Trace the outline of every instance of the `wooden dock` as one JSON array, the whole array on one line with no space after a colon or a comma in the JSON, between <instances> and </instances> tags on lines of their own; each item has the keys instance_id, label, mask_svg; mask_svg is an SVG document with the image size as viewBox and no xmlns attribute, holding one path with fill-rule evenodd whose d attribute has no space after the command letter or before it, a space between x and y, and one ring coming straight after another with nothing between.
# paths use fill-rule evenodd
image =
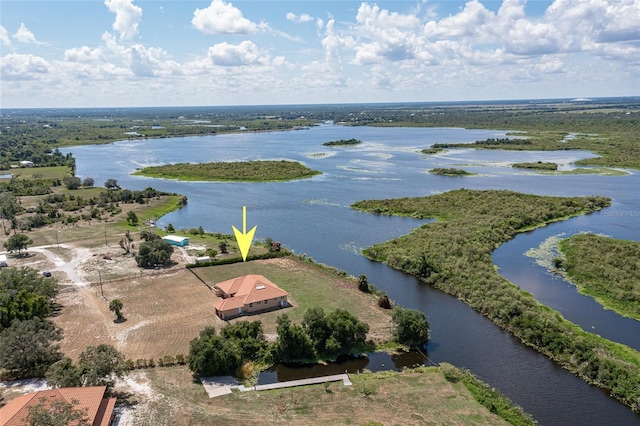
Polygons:
<instances>
[{"instance_id":1,"label":"wooden dock","mask_svg":"<svg viewBox=\"0 0 640 426\"><path fill-rule=\"evenodd\" d=\"M301 386L324 383L329 382L342 381L344 386L351 386L352 384L347 374L340 374L336 375L324 376L319 377L297 380L288 381L262 385L257 385L240 390L247 391L253 390L257 391L277 389L284 388Z\"/></svg>"}]
</instances>

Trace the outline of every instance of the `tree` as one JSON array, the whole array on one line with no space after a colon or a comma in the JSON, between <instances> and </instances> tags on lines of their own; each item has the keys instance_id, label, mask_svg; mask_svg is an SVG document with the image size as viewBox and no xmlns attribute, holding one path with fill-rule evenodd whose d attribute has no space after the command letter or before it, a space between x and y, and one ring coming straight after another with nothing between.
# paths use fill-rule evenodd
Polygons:
<instances>
[{"instance_id":1,"label":"tree","mask_svg":"<svg viewBox=\"0 0 640 426\"><path fill-rule=\"evenodd\" d=\"M10 375L16 378L35 377L42 376L50 365L61 359L60 347L58 343L62 338L62 330L50 321L34 317L34 318L22 321L14 319L9 327L0 332L0 367L10 371Z\"/></svg>"},{"instance_id":2,"label":"tree","mask_svg":"<svg viewBox=\"0 0 640 426\"><path fill-rule=\"evenodd\" d=\"M145 241L148 242L161 239L161 237L153 232L148 230L142 230L140 233L140 239Z\"/></svg>"},{"instance_id":3,"label":"tree","mask_svg":"<svg viewBox=\"0 0 640 426\"><path fill-rule=\"evenodd\" d=\"M126 219L128 224L132 226L134 226L138 225L139 221L139 220L136 214L133 210L130 210L127 215Z\"/></svg>"},{"instance_id":4,"label":"tree","mask_svg":"<svg viewBox=\"0 0 640 426\"><path fill-rule=\"evenodd\" d=\"M234 341L215 334L215 329L212 327L208 327L201 331L200 336L190 342L190 347L188 359L188 363L189 367L193 372L202 376L210 376L235 374L236 370L241 366L242 360L242 351Z\"/></svg>"},{"instance_id":5,"label":"tree","mask_svg":"<svg viewBox=\"0 0 640 426\"><path fill-rule=\"evenodd\" d=\"M243 360L255 360L264 357L268 344L264 339L264 335L261 321L239 321L225 326L221 331L221 336L226 339L233 340L240 348Z\"/></svg>"},{"instance_id":6,"label":"tree","mask_svg":"<svg viewBox=\"0 0 640 426\"><path fill-rule=\"evenodd\" d=\"M138 254L135 259L138 265L142 267L152 267L167 264L170 260L171 255L174 249L170 244L158 237L149 241L146 241L140 244Z\"/></svg>"},{"instance_id":7,"label":"tree","mask_svg":"<svg viewBox=\"0 0 640 426\"><path fill-rule=\"evenodd\" d=\"M78 367L81 372L81 380L82 386L107 386L108 391L114 386L114 378L122 378L127 369L124 356L112 346L102 344L97 346L90 346L81 353L79 358Z\"/></svg>"},{"instance_id":8,"label":"tree","mask_svg":"<svg viewBox=\"0 0 640 426\"><path fill-rule=\"evenodd\" d=\"M391 301L386 293L382 293L379 297L377 302L378 306L384 309L391 309L392 305Z\"/></svg>"},{"instance_id":9,"label":"tree","mask_svg":"<svg viewBox=\"0 0 640 426\"><path fill-rule=\"evenodd\" d=\"M110 178L105 182L104 186L108 189L120 189L120 187L118 184L117 180L112 178Z\"/></svg>"},{"instance_id":10,"label":"tree","mask_svg":"<svg viewBox=\"0 0 640 426\"><path fill-rule=\"evenodd\" d=\"M26 250L28 245L32 244L34 242L25 234L14 234L4 243L4 247L10 252L16 251L21 252L21 250Z\"/></svg>"},{"instance_id":11,"label":"tree","mask_svg":"<svg viewBox=\"0 0 640 426\"><path fill-rule=\"evenodd\" d=\"M277 331L278 337L274 349L274 355L277 361L287 362L304 361L316 358L313 343L306 331L300 326L292 324L287 314L283 314L277 318Z\"/></svg>"},{"instance_id":12,"label":"tree","mask_svg":"<svg viewBox=\"0 0 640 426\"><path fill-rule=\"evenodd\" d=\"M109 310L115 313L117 317L116 320L118 322L122 321L124 318L123 314L122 316L123 302L119 299L112 299L109 305Z\"/></svg>"},{"instance_id":13,"label":"tree","mask_svg":"<svg viewBox=\"0 0 640 426\"><path fill-rule=\"evenodd\" d=\"M49 399L42 397L36 405L33 405L28 408L28 414L26 418L30 426L66 426L71 424L79 426L90 426L91 424L87 416L88 408L81 409L75 407L79 402L73 398L70 403L63 399Z\"/></svg>"},{"instance_id":14,"label":"tree","mask_svg":"<svg viewBox=\"0 0 640 426\"><path fill-rule=\"evenodd\" d=\"M82 185L86 187L93 187L95 182L93 178L89 177L87 177L82 181Z\"/></svg>"},{"instance_id":15,"label":"tree","mask_svg":"<svg viewBox=\"0 0 640 426\"><path fill-rule=\"evenodd\" d=\"M5 220L11 222L15 220L16 214L22 210L22 209L16 197L12 194L8 192L0 193L0 219L2 219L3 229L6 236L9 233L6 228L5 224Z\"/></svg>"},{"instance_id":16,"label":"tree","mask_svg":"<svg viewBox=\"0 0 640 426\"><path fill-rule=\"evenodd\" d=\"M42 318L51 314L51 302L57 293L56 282L55 278L44 276L34 269L28 267L16 268L0 268L0 330L10 326L14 319L25 320L36 316Z\"/></svg>"},{"instance_id":17,"label":"tree","mask_svg":"<svg viewBox=\"0 0 640 426\"><path fill-rule=\"evenodd\" d=\"M170 223L165 227L165 231L171 233L175 232L175 230L174 226Z\"/></svg>"},{"instance_id":18,"label":"tree","mask_svg":"<svg viewBox=\"0 0 640 426\"><path fill-rule=\"evenodd\" d=\"M370 292L367 275L361 274L358 278L358 289L363 292L368 293Z\"/></svg>"},{"instance_id":19,"label":"tree","mask_svg":"<svg viewBox=\"0 0 640 426\"><path fill-rule=\"evenodd\" d=\"M400 307L395 307L392 312L392 320L396 327L393 333L395 339L398 343L408 345L412 347L416 347L421 346L427 343L429 339L429 335L430 325L425 314L417 309L407 309Z\"/></svg>"},{"instance_id":20,"label":"tree","mask_svg":"<svg viewBox=\"0 0 640 426\"><path fill-rule=\"evenodd\" d=\"M227 245L226 241L221 241L218 245L220 252L220 253L224 254L228 253L227 246Z\"/></svg>"},{"instance_id":21,"label":"tree","mask_svg":"<svg viewBox=\"0 0 640 426\"><path fill-rule=\"evenodd\" d=\"M332 332L325 344L325 350L327 355L335 355L352 352L364 346L366 342L366 337L369 330L369 325L361 321L356 317L344 309L338 309L328 314L326 319L328 329Z\"/></svg>"},{"instance_id":22,"label":"tree","mask_svg":"<svg viewBox=\"0 0 640 426\"><path fill-rule=\"evenodd\" d=\"M82 184L82 180L78 177L72 176L65 176L62 181L65 186L70 190L74 190L79 188Z\"/></svg>"},{"instance_id":23,"label":"tree","mask_svg":"<svg viewBox=\"0 0 640 426\"><path fill-rule=\"evenodd\" d=\"M82 385L82 373L79 368L75 365L71 359L67 357L63 357L62 359L56 362L49 367L45 374L47 383L55 388L68 387L77 387Z\"/></svg>"},{"instance_id":24,"label":"tree","mask_svg":"<svg viewBox=\"0 0 640 426\"><path fill-rule=\"evenodd\" d=\"M133 236L131 235L129 230L128 229L125 233L124 237L119 241L119 245L124 251L124 255L129 254L131 249L133 246Z\"/></svg>"}]
</instances>

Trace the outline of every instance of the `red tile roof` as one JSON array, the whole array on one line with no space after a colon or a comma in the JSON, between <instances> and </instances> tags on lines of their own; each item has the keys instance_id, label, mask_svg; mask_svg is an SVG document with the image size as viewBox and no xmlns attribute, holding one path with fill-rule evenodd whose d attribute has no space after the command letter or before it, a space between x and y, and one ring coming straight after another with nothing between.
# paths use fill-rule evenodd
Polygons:
<instances>
[{"instance_id":1,"label":"red tile roof","mask_svg":"<svg viewBox=\"0 0 640 426\"><path fill-rule=\"evenodd\" d=\"M288 293L266 278L261 275L246 275L218 283L214 287L222 291L228 298L215 301L214 306L217 310L222 312L234 309L260 301L283 297L288 295Z\"/></svg>"},{"instance_id":2,"label":"red tile roof","mask_svg":"<svg viewBox=\"0 0 640 426\"><path fill-rule=\"evenodd\" d=\"M93 386L91 387L80 387L55 389L36 392L20 396L12 400L6 405L0 409L0 426L20 426L29 424L27 418L29 412L29 408L44 402L56 400L61 400L66 402L73 403L76 409L86 410L86 416L93 426L108 426L112 416L116 400L116 398L104 398L104 394L106 390L106 386Z\"/></svg>"}]
</instances>

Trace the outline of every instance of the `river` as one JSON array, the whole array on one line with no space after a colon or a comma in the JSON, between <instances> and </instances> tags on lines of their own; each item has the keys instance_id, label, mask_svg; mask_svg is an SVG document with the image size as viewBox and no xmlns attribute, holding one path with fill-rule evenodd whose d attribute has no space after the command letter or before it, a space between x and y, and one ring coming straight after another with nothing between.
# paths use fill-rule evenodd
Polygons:
<instances>
[{"instance_id":1,"label":"river","mask_svg":"<svg viewBox=\"0 0 640 426\"><path fill-rule=\"evenodd\" d=\"M617 177L592 175L545 176L510 168L512 162L552 161L569 168L571 162L594 155L584 151L538 152L509 152L457 149L433 156L420 155L418 151L434 143L465 142L504 136L506 132L449 128L396 128L352 127L324 124L309 129L283 132L251 133L168 139L126 141L113 144L75 147L63 150L74 154L77 160L77 176L94 178L97 184L114 177L122 187L141 189L149 186L186 195L190 198L187 207L161 218L159 226L171 223L177 228L204 227L207 231L231 233L231 225L240 226L242 219L242 206L247 206L247 226L257 226L256 238L272 237L297 252L346 271L352 275L366 274L371 282L402 306L420 309L428 315L432 326L432 339L428 347L428 356L436 362L447 362L470 369L483 380L499 389L543 424L640 424L640 417L599 389L590 386L502 330L458 300L382 264L370 261L359 254L362 248L405 234L425 222L409 218L375 216L353 210L348 206L356 200L429 195L459 188L480 189L506 189L546 195L605 195L613 198L614 206L602 212L569 220L519 236L499 249L494 258L505 276L554 307L589 331L597 331L604 336L607 329L621 331L622 337L633 341L640 333L637 322L621 328L608 322L625 320L620 317L594 320L573 302L581 297L575 291L561 300L545 298L559 282L537 266L524 252L551 235L588 230L640 240L639 219L632 214L640 210L637 190L640 186L640 174ZM136 168L167 163L245 160L286 159L300 161L324 173L307 180L273 183L234 183L178 182L129 175ZM460 167L479 175L471 177L450 177L431 175L427 171L434 167ZM352 138L363 140L362 144L350 147L323 147L322 142ZM529 289L534 275L536 292Z\"/></svg>"}]
</instances>

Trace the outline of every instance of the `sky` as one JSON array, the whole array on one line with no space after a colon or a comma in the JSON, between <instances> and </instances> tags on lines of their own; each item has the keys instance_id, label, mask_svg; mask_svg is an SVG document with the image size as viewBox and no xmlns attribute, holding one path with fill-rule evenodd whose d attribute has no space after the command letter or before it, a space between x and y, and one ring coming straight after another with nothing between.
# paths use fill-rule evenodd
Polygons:
<instances>
[{"instance_id":1,"label":"sky","mask_svg":"<svg viewBox=\"0 0 640 426\"><path fill-rule=\"evenodd\" d=\"M282 1L212 0L204 1L82 0L0 0L0 108L62 107L200 106L492 100L630 96L640 96L640 0L552 0L388 1L296 0Z\"/></svg>"}]
</instances>

